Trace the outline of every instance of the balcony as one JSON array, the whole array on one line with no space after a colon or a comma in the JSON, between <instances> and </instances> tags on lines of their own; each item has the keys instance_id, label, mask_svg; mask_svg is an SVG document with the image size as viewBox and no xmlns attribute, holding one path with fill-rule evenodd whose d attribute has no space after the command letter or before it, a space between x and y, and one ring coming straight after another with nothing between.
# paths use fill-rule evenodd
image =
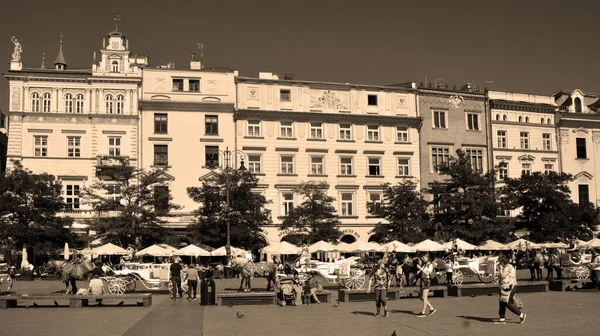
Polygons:
<instances>
[{"instance_id":1,"label":"balcony","mask_svg":"<svg viewBox=\"0 0 600 336\"><path fill-rule=\"evenodd\" d=\"M127 172L123 168L123 161L127 166L128 168L132 169L135 168L129 165L129 159L126 157L120 157L122 158L103 156L98 156L96 164L96 177L100 179L109 180L113 180L122 179Z\"/></svg>"},{"instance_id":2,"label":"balcony","mask_svg":"<svg viewBox=\"0 0 600 336\"><path fill-rule=\"evenodd\" d=\"M106 211L100 212L92 210L69 210L65 211L61 211L57 213L57 216L62 217L70 217L74 219L90 219L98 215L102 217L114 217L119 215L119 211Z\"/></svg>"}]
</instances>

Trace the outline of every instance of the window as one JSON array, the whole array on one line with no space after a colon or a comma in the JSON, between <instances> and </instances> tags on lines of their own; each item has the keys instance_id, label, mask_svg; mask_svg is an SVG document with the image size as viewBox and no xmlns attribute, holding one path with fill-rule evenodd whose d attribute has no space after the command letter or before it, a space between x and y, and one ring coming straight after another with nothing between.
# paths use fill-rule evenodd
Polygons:
<instances>
[{"instance_id":1,"label":"window","mask_svg":"<svg viewBox=\"0 0 600 336\"><path fill-rule=\"evenodd\" d=\"M155 143L154 148L154 165L157 166L167 166L168 164L168 145L156 145Z\"/></svg>"},{"instance_id":2,"label":"window","mask_svg":"<svg viewBox=\"0 0 600 336\"><path fill-rule=\"evenodd\" d=\"M249 155L248 158L248 170L252 173L256 174L260 174L261 172L261 155Z\"/></svg>"},{"instance_id":3,"label":"window","mask_svg":"<svg viewBox=\"0 0 600 336\"><path fill-rule=\"evenodd\" d=\"M65 97L65 112L68 113L73 113L73 108L74 102L72 94L66 94Z\"/></svg>"},{"instance_id":4,"label":"window","mask_svg":"<svg viewBox=\"0 0 600 336\"><path fill-rule=\"evenodd\" d=\"M340 174L343 175L353 175L353 158L351 157L343 157L341 158L340 159Z\"/></svg>"},{"instance_id":5,"label":"window","mask_svg":"<svg viewBox=\"0 0 600 336\"><path fill-rule=\"evenodd\" d=\"M586 184L579 184L578 187L578 192L579 204L584 204L589 202L589 186Z\"/></svg>"},{"instance_id":6,"label":"window","mask_svg":"<svg viewBox=\"0 0 600 336\"><path fill-rule=\"evenodd\" d=\"M47 157L48 151L48 136L34 136L34 156L39 157Z\"/></svg>"},{"instance_id":7,"label":"window","mask_svg":"<svg viewBox=\"0 0 600 336\"><path fill-rule=\"evenodd\" d=\"M78 185L74 185L68 184L66 185L65 186L65 202L67 206L67 208L72 209L79 209L80 207L79 197L80 191L80 186Z\"/></svg>"},{"instance_id":8,"label":"window","mask_svg":"<svg viewBox=\"0 0 600 336\"><path fill-rule=\"evenodd\" d=\"M398 176L410 176L409 161L409 159L403 158L399 158L397 159L398 163Z\"/></svg>"},{"instance_id":9,"label":"window","mask_svg":"<svg viewBox=\"0 0 600 336\"><path fill-rule=\"evenodd\" d=\"M466 153L470 160L472 169L478 172L483 172L483 150L479 149L468 149L467 148Z\"/></svg>"},{"instance_id":10,"label":"window","mask_svg":"<svg viewBox=\"0 0 600 336\"><path fill-rule=\"evenodd\" d=\"M551 141L551 134L549 133L544 133L542 134L543 144L543 150L549 151L552 150Z\"/></svg>"},{"instance_id":11,"label":"window","mask_svg":"<svg viewBox=\"0 0 600 336\"><path fill-rule=\"evenodd\" d=\"M368 161L368 172L369 176L380 176L381 174L381 168L380 163L381 165L381 159L379 158L369 158Z\"/></svg>"},{"instance_id":12,"label":"window","mask_svg":"<svg viewBox=\"0 0 600 336\"><path fill-rule=\"evenodd\" d=\"M520 148L523 149L529 149L529 132L520 132Z\"/></svg>"},{"instance_id":13,"label":"window","mask_svg":"<svg viewBox=\"0 0 600 336\"><path fill-rule=\"evenodd\" d=\"M182 79L173 79L172 82L172 91L183 91L184 89L184 80Z\"/></svg>"},{"instance_id":14,"label":"window","mask_svg":"<svg viewBox=\"0 0 600 336\"><path fill-rule=\"evenodd\" d=\"M106 113L111 114L113 114L114 110L113 109L113 96L111 95L106 95L105 98L105 103Z\"/></svg>"},{"instance_id":15,"label":"window","mask_svg":"<svg viewBox=\"0 0 600 336\"><path fill-rule=\"evenodd\" d=\"M541 118L540 122L541 124L545 124L545 118Z\"/></svg>"},{"instance_id":16,"label":"window","mask_svg":"<svg viewBox=\"0 0 600 336\"><path fill-rule=\"evenodd\" d=\"M80 157L81 155L81 137L67 137L67 153L68 157Z\"/></svg>"},{"instance_id":17,"label":"window","mask_svg":"<svg viewBox=\"0 0 600 336\"><path fill-rule=\"evenodd\" d=\"M446 112L444 111L433 111L433 127L436 128L446 128Z\"/></svg>"},{"instance_id":18,"label":"window","mask_svg":"<svg viewBox=\"0 0 600 336\"><path fill-rule=\"evenodd\" d=\"M498 114L496 114L495 119L496 121L500 121L500 115Z\"/></svg>"},{"instance_id":19,"label":"window","mask_svg":"<svg viewBox=\"0 0 600 336\"><path fill-rule=\"evenodd\" d=\"M409 141L409 135L408 128L406 127L397 127L396 132L396 141L400 143L408 143Z\"/></svg>"},{"instance_id":20,"label":"window","mask_svg":"<svg viewBox=\"0 0 600 336\"><path fill-rule=\"evenodd\" d=\"M294 156L281 156L280 161L281 159L281 168L280 173L283 174L294 174Z\"/></svg>"},{"instance_id":21,"label":"window","mask_svg":"<svg viewBox=\"0 0 600 336\"><path fill-rule=\"evenodd\" d=\"M199 92L200 90L200 80L196 79L190 79L189 82L189 91L192 92Z\"/></svg>"},{"instance_id":22,"label":"window","mask_svg":"<svg viewBox=\"0 0 600 336\"><path fill-rule=\"evenodd\" d=\"M281 122L280 123L280 137L283 138L293 138L293 122L287 121L283 121Z\"/></svg>"},{"instance_id":23,"label":"window","mask_svg":"<svg viewBox=\"0 0 600 336\"><path fill-rule=\"evenodd\" d=\"M586 159L587 157L586 143L586 139L584 138L576 138L576 148L577 158L580 159Z\"/></svg>"},{"instance_id":24,"label":"window","mask_svg":"<svg viewBox=\"0 0 600 336\"><path fill-rule=\"evenodd\" d=\"M519 116L518 119L519 122L522 122L523 120L522 116Z\"/></svg>"},{"instance_id":25,"label":"window","mask_svg":"<svg viewBox=\"0 0 600 336\"><path fill-rule=\"evenodd\" d=\"M529 123L529 118L527 115L525 118L525 123Z\"/></svg>"},{"instance_id":26,"label":"window","mask_svg":"<svg viewBox=\"0 0 600 336\"><path fill-rule=\"evenodd\" d=\"M282 193L282 216L288 216L294 207L294 194L291 192L284 192L286 193Z\"/></svg>"},{"instance_id":27,"label":"window","mask_svg":"<svg viewBox=\"0 0 600 336\"><path fill-rule=\"evenodd\" d=\"M498 168L498 180L505 180L509 175L508 162L503 162L500 162Z\"/></svg>"},{"instance_id":28,"label":"window","mask_svg":"<svg viewBox=\"0 0 600 336\"><path fill-rule=\"evenodd\" d=\"M123 95L118 95L117 97L116 110L116 114L123 114L124 112L125 99Z\"/></svg>"},{"instance_id":29,"label":"window","mask_svg":"<svg viewBox=\"0 0 600 336\"><path fill-rule=\"evenodd\" d=\"M577 98L574 99L575 105L575 112L580 113L582 112L582 106L581 99L577 97Z\"/></svg>"},{"instance_id":30,"label":"window","mask_svg":"<svg viewBox=\"0 0 600 336\"><path fill-rule=\"evenodd\" d=\"M154 133L159 134L167 134L168 132L168 116L167 114L163 114L155 113L154 116Z\"/></svg>"},{"instance_id":31,"label":"window","mask_svg":"<svg viewBox=\"0 0 600 336\"><path fill-rule=\"evenodd\" d=\"M367 128L367 141L379 141L380 137L379 136L379 126L375 125L368 125Z\"/></svg>"},{"instance_id":32,"label":"window","mask_svg":"<svg viewBox=\"0 0 600 336\"><path fill-rule=\"evenodd\" d=\"M260 137L261 135L261 125L259 120L248 120L247 123L247 135L251 137Z\"/></svg>"},{"instance_id":33,"label":"window","mask_svg":"<svg viewBox=\"0 0 600 336\"><path fill-rule=\"evenodd\" d=\"M49 93L44 93L43 96L42 100L43 102L43 112L51 112L51 97Z\"/></svg>"},{"instance_id":34,"label":"window","mask_svg":"<svg viewBox=\"0 0 600 336\"><path fill-rule=\"evenodd\" d=\"M107 200L118 204L120 201L122 196L121 191L121 185L117 184L107 184L106 188L107 190Z\"/></svg>"},{"instance_id":35,"label":"window","mask_svg":"<svg viewBox=\"0 0 600 336\"><path fill-rule=\"evenodd\" d=\"M503 115L503 121L507 121L507 115Z\"/></svg>"},{"instance_id":36,"label":"window","mask_svg":"<svg viewBox=\"0 0 600 336\"><path fill-rule=\"evenodd\" d=\"M439 167L443 165L448 164L450 156L450 148L448 147L432 147L431 151L432 155L432 167L434 171L439 172Z\"/></svg>"},{"instance_id":37,"label":"window","mask_svg":"<svg viewBox=\"0 0 600 336\"><path fill-rule=\"evenodd\" d=\"M339 127L339 140L345 140L349 141L352 140L352 125L348 124L340 124Z\"/></svg>"},{"instance_id":38,"label":"window","mask_svg":"<svg viewBox=\"0 0 600 336\"><path fill-rule=\"evenodd\" d=\"M544 164L544 169L545 173L555 172L554 171L554 164L552 163L548 163Z\"/></svg>"},{"instance_id":39,"label":"window","mask_svg":"<svg viewBox=\"0 0 600 336\"><path fill-rule=\"evenodd\" d=\"M168 186L154 186L154 203L155 211L161 214L164 214L169 211L169 190Z\"/></svg>"},{"instance_id":40,"label":"window","mask_svg":"<svg viewBox=\"0 0 600 336\"><path fill-rule=\"evenodd\" d=\"M111 72L119 72L119 62L117 61L112 61L111 66Z\"/></svg>"},{"instance_id":41,"label":"window","mask_svg":"<svg viewBox=\"0 0 600 336\"><path fill-rule=\"evenodd\" d=\"M324 175L324 157L318 156L311 156L310 160L311 166L311 174L314 175Z\"/></svg>"},{"instance_id":42,"label":"window","mask_svg":"<svg viewBox=\"0 0 600 336\"><path fill-rule=\"evenodd\" d=\"M121 156L121 138L119 137L108 137L108 155L113 157L116 156Z\"/></svg>"},{"instance_id":43,"label":"window","mask_svg":"<svg viewBox=\"0 0 600 336\"><path fill-rule=\"evenodd\" d=\"M218 135L218 116L214 115L206 115L205 118L205 135ZM258 135L260 135L260 122L258 125Z\"/></svg>"},{"instance_id":44,"label":"window","mask_svg":"<svg viewBox=\"0 0 600 336\"><path fill-rule=\"evenodd\" d=\"M479 114L477 113L468 113L467 116L467 129L470 130L480 130L479 125Z\"/></svg>"},{"instance_id":45,"label":"window","mask_svg":"<svg viewBox=\"0 0 600 336\"><path fill-rule=\"evenodd\" d=\"M31 111L34 112L40 112L40 97L39 93L35 92L31 94Z\"/></svg>"},{"instance_id":46,"label":"window","mask_svg":"<svg viewBox=\"0 0 600 336\"><path fill-rule=\"evenodd\" d=\"M75 112L78 113L83 113L84 111L84 95L82 94L78 94L77 96L76 94L75 107Z\"/></svg>"},{"instance_id":47,"label":"window","mask_svg":"<svg viewBox=\"0 0 600 336\"><path fill-rule=\"evenodd\" d=\"M497 133L497 147L500 148L507 148L507 131L503 130L498 130Z\"/></svg>"},{"instance_id":48,"label":"window","mask_svg":"<svg viewBox=\"0 0 600 336\"><path fill-rule=\"evenodd\" d=\"M378 104L378 99L377 95L368 95L367 99L368 101L368 106L377 106Z\"/></svg>"},{"instance_id":49,"label":"window","mask_svg":"<svg viewBox=\"0 0 600 336\"><path fill-rule=\"evenodd\" d=\"M551 124L552 122L553 121L549 118L548 117L547 124Z\"/></svg>"},{"instance_id":50,"label":"window","mask_svg":"<svg viewBox=\"0 0 600 336\"><path fill-rule=\"evenodd\" d=\"M217 146L205 146L205 167L215 168L219 166L219 147Z\"/></svg>"},{"instance_id":51,"label":"window","mask_svg":"<svg viewBox=\"0 0 600 336\"><path fill-rule=\"evenodd\" d=\"M280 101L284 101L288 102L291 101L291 91L288 89L280 89Z\"/></svg>"},{"instance_id":52,"label":"window","mask_svg":"<svg viewBox=\"0 0 600 336\"><path fill-rule=\"evenodd\" d=\"M373 214L377 214L381 209L382 201L382 197L381 193L369 193L369 202L368 207L371 213Z\"/></svg>"},{"instance_id":53,"label":"window","mask_svg":"<svg viewBox=\"0 0 600 336\"><path fill-rule=\"evenodd\" d=\"M321 123L311 122L310 125L310 138L315 139L322 139L323 137L323 124Z\"/></svg>"},{"instance_id":54,"label":"window","mask_svg":"<svg viewBox=\"0 0 600 336\"><path fill-rule=\"evenodd\" d=\"M523 162L522 165L522 170L521 174L524 175L530 175L532 171L532 163L530 162Z\"/></svg>"},{"instance_id":55,"label":"window","mask_svg":"<svg viewBox=\"0 0 600 336\"><path fill-rule=\"evenodd\" d=\"M353 214L353 194L351 193L342 193L341 196L341 216L352 216Z\"/></svg>"}]
</instances>

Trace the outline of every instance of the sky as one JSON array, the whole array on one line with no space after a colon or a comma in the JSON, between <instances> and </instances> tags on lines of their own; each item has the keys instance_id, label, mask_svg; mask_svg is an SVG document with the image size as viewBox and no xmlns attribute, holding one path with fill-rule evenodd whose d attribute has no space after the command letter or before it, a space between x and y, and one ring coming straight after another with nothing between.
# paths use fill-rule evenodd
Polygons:
<instances>
[{"instance_id":1,"label":"sky","mask_svg":"<svg viewBox=\"0 0 600 336\"><path fill-rule=\"evenodd\" d=\"M483 88L485 81L489 89L538 94L550 94L560 90L581 89L585 92L600 93L597 62L600 58L600 18L600 0L505 0L499 1L443 0L414 1L398 0L319 0L286 1L258 0L193 1L187 0L152 1L30 0L1 0L0 5L0 58L5 60L3 71L8 69L13 47L10 38L15 35L22 44L25 67L40 68L42 51L46 52L46 66L52 66L58 49L59 37L63 33L65 58L70 68L91 68L93 53L101 48L102 38L115 28L113 18L117 12L120 16L119 30L129 38L130 49L135 53L146 54L149 46L151 67L173 62L178 66L189 66L190 53L196 52L198 42L204 43L204 63L206 67L225 67L238 70L241 76L257 76L259 71L294 75L295 79L363 84L390 84L409 81L419 82L443 79L440 83L460 86L468 82ZM0 78L0 109L8 111L8 81Z\"/></svg>"}]
</instances>

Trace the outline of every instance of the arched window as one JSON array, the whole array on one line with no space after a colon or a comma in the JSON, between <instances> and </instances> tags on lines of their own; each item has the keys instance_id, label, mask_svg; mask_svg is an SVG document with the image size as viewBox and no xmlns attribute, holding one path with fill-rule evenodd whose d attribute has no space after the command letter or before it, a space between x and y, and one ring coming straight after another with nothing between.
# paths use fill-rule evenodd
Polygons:
<instances>
[{"instance_id":1,"label":"arched window","mask_svg":"<svg viewBox=\"0 0 600 336\"><path fill-rule=\"evenodd\" d=\"M40 112L40 97L39 93L35 92L31 94L31 111L34 112Z\"/></svg>"},{"instance_id":2,"label":"arched window","mask_svg":"<svg viewBox=\"0 0 600 336\"><path fill-rule=\"evenodd\" d=\"M553 121L549 118L548 117L547 124L551 124L552 122Z\"/></svg>"},{"instance_id":3,"label":"arched window","mask_svg":"<svg viewBox=\"0 0 600 336\"><path fill-rule=\"evenodd\" d=\"M76 97L75 112L78 113L83 113L84 109L84 95L82 94L78 94Z\"/></svg>"},{"instance_id":4,"label":"arched window","mask_svg":"<svg viewBox=\"0 0 600 336\"><path fill-rule=\"evenodd\" d=\"M525 117L525 123L529 123L529 117Z\"/></svg>"},{"instance_id":5,"label":"arched window","mask_svg":"<svg viewBox=\"0 0 600 336\"><path fill-rule=\"evenodd\" d=\"M545 124L545 119L543 118L541 118L541 122L539 123L544 124Z\"/></svg>"},{"instance_id":6,"label":"arched window","mask_svg":"<svg viewBox=\"0 0 600 336\"><path fill-rule=\"evenodd\" d=\"M519 116L518 121L521 122L523 121L522 116Z\"/></svg>"},{"instance_id":7,"label":"arched window","mask_svg":"<svg viewBox=\"0 0 600 336\"><path fill-rule=\"evenodd\" d=\"M112 61L111 66L111 72L119 72L119 62L117 61Z\"/></svg>"},{"instance_id":8,"label":"arched window","mask_svg":"<svg viewBox=\"0 0 600 336\"><path fill-rule=\"evenodd\" d=\"M42 97L43 107L43 112L51 112L51 97L50 93L44 93Z\"/></svg>"},{"instance_id":9,"label":"arched window","mask_svg":"<svg viewBox=\"0 0 600 336\"><path fill-rule=\"evenodd\" d=\"M123 114L124 110L124 103L125 99L123 95L119 95L117 96L116 113L119 114Z\"/></svg>"},{"instance_id":10,"label":"arched window","mask_svg":"<svg viewBox=\"0 0 600 336\"><path fill-rule=\"evenodd\" d=\"M496 120L499 121L500 119L500 115L498 114L496 114Z\"/></svg>"},{"instance_id":11,"label":"arched window","mask_svg":"<svg viewBox=\"0 0 600 336\"><path fill-rule=\"evenodd\" d=\"M69 93L65 95L65 112L68 113L73 113L73 108L74 102L72 94Z\"/></svg>"},{"instance_id":12,"label":"arched window","mask_svg":"<svg viewBox=\"0 0 600 336\"><path fill-rule=\"evenodd\" d=\"M575 112L580 113L582 112L582 106L581 99L577 97L577 98L574 99L575 105Z\"/></svg>"},{"instance_id":13,"label":"arched window","mask_svg":"<svg viewBox=\"0 0 600 336\"><path fill-rule=\"evenodd\" d=\"M503 115L503 121L507 121L507 115Z\"/></svg>"},{"instance_id":14,"label":"arched window","mask_svg":"<svg viewBox=\"0 0 600 336\"><path fill-rule=\"evenodd\" d=\"M105 97L106 113L111 114L113 114L113 96L111 95L106 95Z\"/></svg>"}]
</instances>

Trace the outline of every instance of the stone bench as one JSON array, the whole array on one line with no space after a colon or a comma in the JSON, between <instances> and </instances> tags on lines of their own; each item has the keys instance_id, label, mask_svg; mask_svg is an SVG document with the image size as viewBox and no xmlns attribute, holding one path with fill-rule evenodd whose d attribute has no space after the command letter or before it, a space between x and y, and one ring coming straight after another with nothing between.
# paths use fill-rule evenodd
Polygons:
<instances>
[{"instance_id":1,"label":"stone bench","mask_svg":"<svg viewBox=\"0 0 600 336\"><path fill-rule=\"evenodd\" d=\"M549 280L549 290L554 291L569 291L581 289L587 289L594 288L594 284L593 281L589 280L567 279L562 280Z\"/></svg>"},{"instance_id":2,"label":"stone bench","mask_svg":"<svg viewBox=\"0 0 600 336\"><path fill-rule=\"evenodd\" d=\"M87 307L90 300L95 300L99 299L104 300L119 300L123 301L128 300L142 300L143 307L150 307L152 304L152 294L132 294L114 295L110 294L104 295L77 295L55 294L24 294L20 295L17 294L13 295L0 296L0 309L13 308L17 306L17 301L40 301L47 300L60 301L69 300L70 306L72 308L80 308Z\"/></svg>"},{"instance_id":3,"label":"stone bench","mask_svg":"<svg viewBox=\"0 0 600 336\"><path fill-rule=\"evenodd\" d=\"M449 287L448 292L450 296L460 297L467 296L478 296L498 294L498 285L491 283L476 283L472 284L453 285ZM517 286L517 293L521 293L548 292L548 283L545 281L520 281Z\"/></svg>"},{"instance_id":4,"label":"stone bench","mask_svg":"<svg viewBox=\"0 0 600 336\"><path fill-rule=\"evenodd\" d=\"M410 298L419 296L421 290L419 286L409 286L407 287L401 287L402 291L399 292L399 298ZM435 286L431 286L429 292L429 297L439 297L443 298L448 296L448 286L441 286L437 285Z\"/></svg>"},{"instance_id":5,"label":"stone bench","mask_svg":"<svg viewBox=\"0 0 600 336\"><path fill-rule=\"evenodd\" d=\"M223 305L227 305L231 304L236 305L260 305L277 304L277 293L273 291L274 292L268 292L225 292L216 294L216 305L220 306Z\"/></svg>"}]
</instances>

